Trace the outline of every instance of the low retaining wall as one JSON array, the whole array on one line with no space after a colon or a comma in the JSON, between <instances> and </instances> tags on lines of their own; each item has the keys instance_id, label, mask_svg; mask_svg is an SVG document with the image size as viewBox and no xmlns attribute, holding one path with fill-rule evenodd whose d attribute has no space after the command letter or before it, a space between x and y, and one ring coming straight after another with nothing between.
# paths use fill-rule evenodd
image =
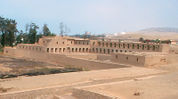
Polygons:
<instances>
[{"instance_id":1,"label":"low retaining wall","mask_svg":"<svg viewBox=\"0 0 178 99\"><path fill-rule=\"evenodd\" d=\"M29 90L16 92L10 93L6 93L2 94L1 92L0 96L0 99L61 99L56 97L57 96L63 95L63 94L72 92L72 88L70 87L55 87L53 88L46 88L31 90L27 91Z\"/></svg>"},{"instance_id":2,"label":"low retaining wall","mask_svg":"<svg viewBox=\"0 0 178 99\"><path fill-rule=\"evenodd\" d=\"M98 55L97 56L97 60L99 60L104 61L113 59L112 58L112 56L110 55L100 54Z\"/></svg>"},{"instance_id":3,"label":"low retaining wall","mask_svg":"<svg viewBox=\"0 0 178 99\"><path fill-rule=\"evenodd\" d=\"M4 54L12 56L16 56L16 47L12 48L13 47L5 47L3 51Z\"/></svg>"},{"instance_id":4,"label":"low retaining wall","mask_svg":"<svg viewBox=\"0 0 178 99\"><path fill-rule=\"evenodd\" d=\"M87 53L70 53L66 54L66 56L74 58L84 59L95 60L96 60L98 55L97 54Z\"/></svg>"},{"instance_id":5,"label":"low retaining wall","mask_svg":"<svg viewBox=\"0 0 178 99\"><path fill-rule=\"evenodd\" d=\"M102 94L96 93L81 89L75 89L74 88L73 93L72 95L78 99L118 99L118 98L110 96L109 96Z\"/></svg>"}]
</instances>

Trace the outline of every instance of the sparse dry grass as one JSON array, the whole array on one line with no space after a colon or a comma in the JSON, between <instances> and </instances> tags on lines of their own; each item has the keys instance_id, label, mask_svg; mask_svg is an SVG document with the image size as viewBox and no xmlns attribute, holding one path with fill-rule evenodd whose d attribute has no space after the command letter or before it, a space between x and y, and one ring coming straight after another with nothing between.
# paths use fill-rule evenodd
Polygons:
<instances>
[{"instance_id":1,"label":"sparse dry grass","mask_svg":"<svg viewBox=\"0 0 178 99\"><path fill-rule=\"evenodd\" d=\"M64 68L69 69L75 68L80 70L83 71L88 71L90 70L86 67L81 67L69 65L65 65L67 66L64 66Z\"/></svg>"},{"instance_id":2,"label":"sparse dry grass","mask_svg":"<svg viewBox=\"0 0 178 99\"><path fill-rule=\"evenodd\" d=\"M64 66L62 68L62 66L51 64L43 62L34 61L32 60L19 59L8 57L7 57L0 55L0 79L12 78L20 76L31 76L44 75L60 73L75 72L86 70L87 70L86 68L82 68L74 66L68 66L70 65ZM6 69L7 67L8 71L4 69Z\"/></svg>"},{"instance_id":3,"label":"sparse dry grass","mask_svg":"<svg viewBox=\"0 0 178 99\"><path fill-rule=\"evenodd\" d=\"M0 93L4 93L12 89L13 88L6 88L0 87Z\"/></svg>"},{"instance_id":4,"label":"sparse dry grass","mask_svg":"<svg viewBox=\"0 0 178 99\"><path fill-rule=\"evenodd\" d=\"M33 76L44 75L55 74L60 73L75 72L83 71L83 69L81 68L42 68L40 69L34 69L27 71L24 72L23 70L23 72L13 73L10 72L5 74L0 74L0 79L12 78L20 76Z\"/></svg>"}]
</instances>

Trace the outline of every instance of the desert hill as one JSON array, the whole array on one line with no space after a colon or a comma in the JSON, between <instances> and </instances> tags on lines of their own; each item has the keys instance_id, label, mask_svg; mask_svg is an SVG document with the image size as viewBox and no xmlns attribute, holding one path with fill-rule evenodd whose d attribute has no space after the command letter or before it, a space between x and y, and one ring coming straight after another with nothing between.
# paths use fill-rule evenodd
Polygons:
<instances>
[{"instance_id":1,"label":"desert hill","mask_svg":"<svg viewBox=\"0 0 178 99\"><path fill-rule=\"evenodd\" d=\"M116 35L111 35L107 36L110 38L114 38L129 39L140 39L138 38L142 37L146 39L160 39L165 40L169 39L174 40L178 40L178 28L164 28L158 27L160 28L150 28L141 30L134 32L127 32L123 34L124 33L118 33L116 37Z\"/></svg>"}]
</instances>

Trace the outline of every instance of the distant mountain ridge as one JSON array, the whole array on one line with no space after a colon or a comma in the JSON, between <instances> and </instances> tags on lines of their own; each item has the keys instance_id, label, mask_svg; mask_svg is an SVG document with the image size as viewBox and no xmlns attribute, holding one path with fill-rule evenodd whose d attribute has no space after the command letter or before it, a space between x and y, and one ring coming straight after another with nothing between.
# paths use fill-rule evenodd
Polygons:
<instances>
[{"instance_id":1,"label":"distant mountain ridge","mask_svg":"<svg viewBox=\"0 0 178 99\"><path fill-rule=\"evenodd\" d=\"M166 27L154 27L152 28L144 29L137 32L171 32L178 33L178 28L174 28Z\"/></svg>"},{"instance_id":2,"label":"distant mountain ridge","mask_svg":"<svg viewBox=\"0 0 178 99\"><path fill-rule=\"evenodd\" d=\"M112 34L106 37L117 39L115 38L126 39L140 39L138 38L143 37L145 39L158 39L167 40L169 39L174 40L178 40L178 28L161 27L152 27L154 28L150 28L137 31L133 32L124 32L124 34L122 33L117 33L117 36L116 34Z\"/></svg>"}]
</instances>

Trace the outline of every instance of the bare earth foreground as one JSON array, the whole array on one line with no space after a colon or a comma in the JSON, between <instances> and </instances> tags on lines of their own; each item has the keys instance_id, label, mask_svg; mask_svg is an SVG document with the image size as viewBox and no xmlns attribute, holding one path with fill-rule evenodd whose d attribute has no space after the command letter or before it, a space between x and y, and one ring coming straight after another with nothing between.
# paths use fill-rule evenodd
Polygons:
<instances>
[{"instance_id":1,"label":"bare earth foreground","mask_svg":"<svg viewBox=\"0 0 178 99\"><path fill-rule=\"evenodd\" d=\"M22 76L17 78L3 79L0 80L0 88L8 89L7 92L0 92L0 99L121 99L174 99L178 97L178 70L170 71L165 71L166 67L159 68L153 69L138 67L126 67L124 68L120 68L100 70L85 71L79 72L68 73L56 74L36 76L30 77L26 77ZM51 65L50 63L46 65ZM174 67L178 66L176 64Z\"/></svg>"},{"instance_id":2,"label":"bare earth foreground","mask_svg":"<svg viewBox=\"0 0 178 99\"><path fill-rule=\"evenodd\" d=\"M0 55L0 73L11 73L22 72L27 71L32 69L47 68L58 68L61 66L56 66L56 65L44 62L40 62L31 60L23 59L19 59L6 56Z\"/></svg>"}]
</instances>

